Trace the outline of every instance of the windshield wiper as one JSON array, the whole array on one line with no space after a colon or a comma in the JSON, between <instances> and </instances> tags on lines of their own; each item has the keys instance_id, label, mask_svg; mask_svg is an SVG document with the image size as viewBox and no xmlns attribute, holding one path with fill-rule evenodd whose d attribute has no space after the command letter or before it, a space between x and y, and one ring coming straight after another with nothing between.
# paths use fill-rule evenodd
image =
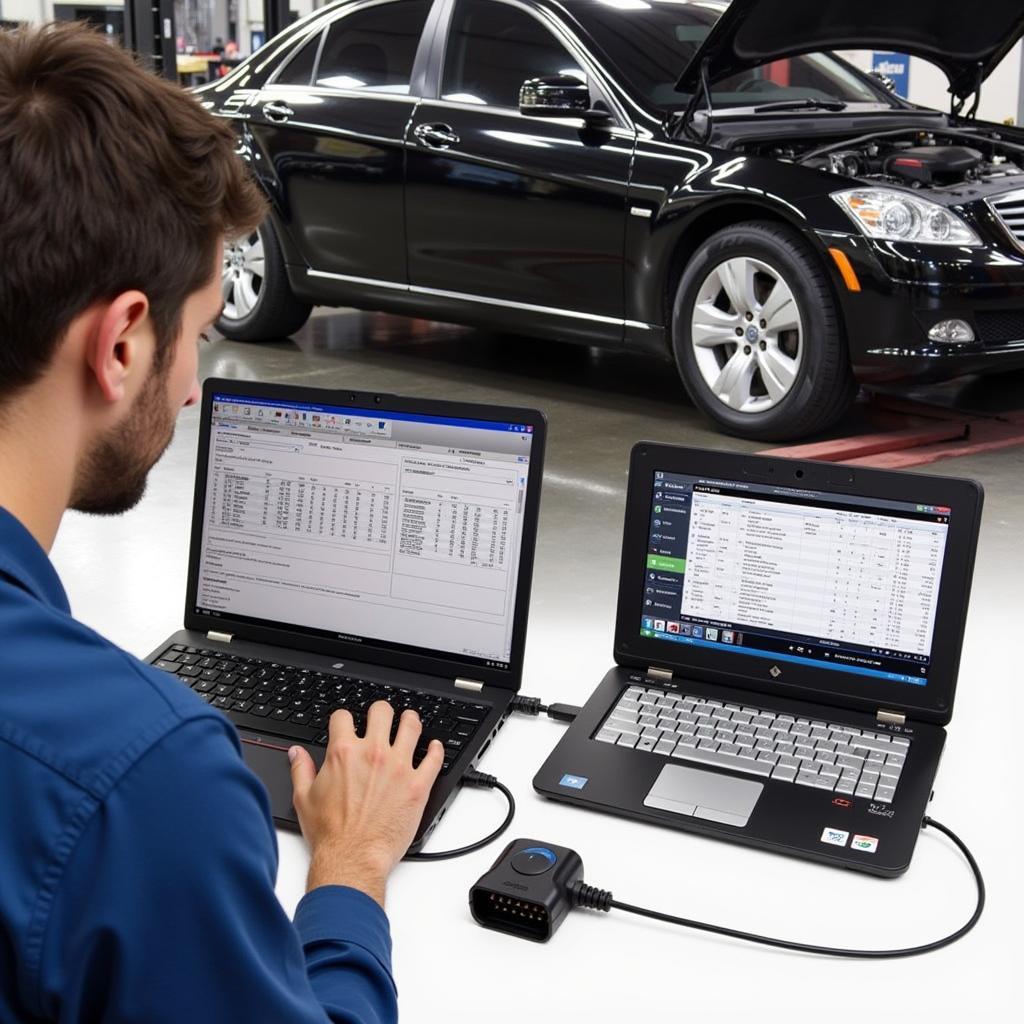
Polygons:
<instances>
[{"instance_id":1,"label":"windshield wiper","mask_svg":"<svg viewBox=\"0 0 1024 1024\"><path fill-rule=\"evenodd\" d=\"M800 99L802 100L782 101L761 105L753 108L753 113L808 109L806 110L818 109L838 112L844 110L847 105L844 101L834 100Z\"/></svg>"}]
</instances>

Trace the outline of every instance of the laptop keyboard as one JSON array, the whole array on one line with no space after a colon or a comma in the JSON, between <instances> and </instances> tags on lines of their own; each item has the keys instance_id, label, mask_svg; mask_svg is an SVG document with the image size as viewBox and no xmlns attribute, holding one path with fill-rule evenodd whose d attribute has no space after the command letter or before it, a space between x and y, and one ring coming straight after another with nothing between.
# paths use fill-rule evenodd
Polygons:
<instances>
[{"instance_id":1,"label":"laptop keyboard","mask_svg":"<svg viewBox=\"0 0 1024 1024\"><path fill-rule=\"evenodd\" d=\"M909 738L771 712L763 709L668 692L655 688L633 685L624 691L594 739L682 760L886 803L892 802L910 744Z\"/></svg>"},{"instance_id":2,"label":"laptop keyboard","mask_svg":"<svg viewBox=\"0 0 1024 1024\"><path fill-rule=\"evenodd\" d=\"M489 712L486 706L393 686L382 681L297 668L255 658L235 657L222 651L206 650L174 643L153 664L180 679L208 703L226 712L236 726L323 746L327 743L328 718L335 709L348 709L353 715L357 736L365 735L366 711L376 700L386 700L396 712L391 734L393 741L401 712L409 708L417 712L424 728L414 754L413 765L419 765L431 739L438 739L445 745L442 773L446 773L472 739Z\"/></svg>"}]
</instances>

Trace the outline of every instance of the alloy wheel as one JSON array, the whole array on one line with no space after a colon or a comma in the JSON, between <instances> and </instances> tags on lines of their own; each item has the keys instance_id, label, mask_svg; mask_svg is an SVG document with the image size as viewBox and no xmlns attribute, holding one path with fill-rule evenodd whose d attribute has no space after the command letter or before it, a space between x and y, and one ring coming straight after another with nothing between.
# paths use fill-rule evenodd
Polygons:
<instances>
[{"instance_id":1,"label":"alloy wheel","mask_svg":"<svg viewBox=\"0 0 1024 1024\"><path fill-rule=\"evenodd\" d=\"M228 320L241 320L250 315L257 305L265 277L265 260L263 240L258 232L253 232L250 236L225 244L222 274L222 293L224 301L223 317Z\"/></svg>"},{"instance_id":2,"label":"alloy wheel","mask_svg":"<svg viewBox=\"0 0 1024 1024\"><path fill-rule=\"evenodd\" d=\"M803 332L799 309L792 291L780 273L762 260L739 255L725 260L710 271L698 291L691 317L690 341L701 377L717 399L729 408L744 413L762 413L775 407L789 394L797 378L803 355Z\"/></svg>"}]
</instances>

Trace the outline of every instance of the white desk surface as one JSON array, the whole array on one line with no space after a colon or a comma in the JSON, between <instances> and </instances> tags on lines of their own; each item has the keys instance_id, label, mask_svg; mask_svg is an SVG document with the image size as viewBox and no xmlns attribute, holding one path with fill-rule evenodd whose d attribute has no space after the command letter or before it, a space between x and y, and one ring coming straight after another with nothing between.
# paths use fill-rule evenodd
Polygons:
<instances>
[{"instance_id":1,"label":"white desk surface","mask_svg":"<svg viewBox=\"0 0 1024 1024\"><path fill-rule=\"evenodd\" d=\"M1021 743L996 739L999 728L1019 728L1024 716L1020 668L1012 650L1020 641L1019 532L1019 493L988 504L954 717L930 812L961 835L976 854L988 884L989 906L975 931L955 946L924 957L884 962L836 961L758 947L623 914L572 913L549 944L536 944L478 928L468 913L467 891L511 837L531 837L575 848L583 857L587 881L629 902L738 928L821 944L891 948L926 942L956 929L973 910L975 893L969 869L948 841L932 829L921 835L912 867L899 881L881 880L551 803L534 794L530 779L564 728L550 719L512 718L480 765L514 790L519 812L505 839L472 855L449 862L402 864L391 881L387 898L394 942L394 967L403 1022L620 1021L624 1016L659 1021L827 1022L1004 1020L1020 1002L1022 857ZM119 520L68 515L53 555L78 617L142 657L182 623L197 412L188 410L175 443L151 477L150 491L139 508ZM571 515L543 510L523 692L548 700L582 704L611 663L621 497L598 490L587 499L607 503L610 526L589 544L570 545ZM505 813L501 794L473 789L460 795L430 843L434 849L463 845L493 829ZM279 832L281 862L277 892L289 913L302 895L307 857L300 837ZM578 569L588 583L567 608L561 595ZM594 576L596 558L606 579Z\"/></svg>"}]
</instances>

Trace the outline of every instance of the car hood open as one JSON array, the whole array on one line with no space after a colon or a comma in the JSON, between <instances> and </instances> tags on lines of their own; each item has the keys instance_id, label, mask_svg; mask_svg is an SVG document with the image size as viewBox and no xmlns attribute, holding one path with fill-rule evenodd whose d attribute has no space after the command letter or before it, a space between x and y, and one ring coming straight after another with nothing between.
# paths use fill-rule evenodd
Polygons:
<instances>
[{"instance_id":1,"label":"car hood open","mask_svg":"<svg viewBox=\"0 0 1024 1024\"><path fill-rule=\"evenodd\" d=\"M706 61L710 81L778 59L824 50L871 49L901 52L921 57L941 67L950 80L950 91L959 98L970 96L1024 33L1024 3L1020 0L865 0L733 0L682 73L676 87L681 91L694 92L699 82L701 65Z\"/></svg>"}]
</instances>

